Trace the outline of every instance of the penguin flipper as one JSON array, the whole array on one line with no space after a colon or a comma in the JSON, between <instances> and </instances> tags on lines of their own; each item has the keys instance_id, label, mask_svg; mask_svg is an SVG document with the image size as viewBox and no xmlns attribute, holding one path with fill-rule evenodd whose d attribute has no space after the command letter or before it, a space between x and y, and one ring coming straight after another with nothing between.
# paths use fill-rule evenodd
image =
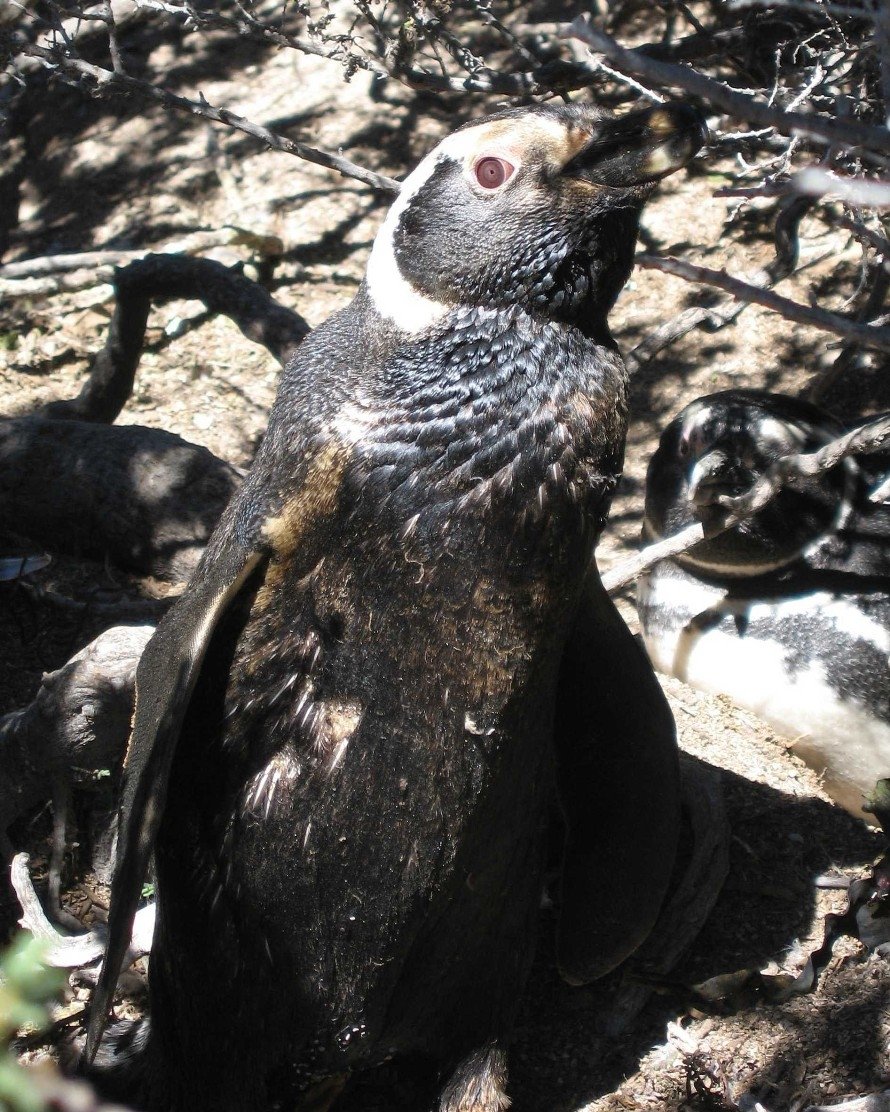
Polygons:
<instances>
[{"instance_id":1,"label":"penguin flipper","mask_svg":"<svg viewBox=\"0 0 890 1112\"><path fill-rule=\"evenodd\" d=\"M94 1059L107 1019L116 982L130 941L133 921L163 811L171 765L190 698L214 629L241 587L262 558L261 552L239 544L231 534L221 536L212 560L202 561L185 593L163 619L145 649L136 672L136 701L131 734L125 758L118 821L118 844L108 923L108 937L102 969L93 995L83 1059L87 1066Z\"/></svg>"},{"instance_id":2,"label":"penguin flipper","mask_svg":"<svg viewBox=\"0 0 890 1112\"><path fill-rule=\"evenodd\" d=\"M567 827L557 951L560 973L569 983L584 984L603 975L626 959L648 936L660 912L673 868L680 823L680 789L678 755L672 714L645 652L630 632L593 571L588 579L564 653L559 678L555 728L558 791Z\"/></svg>"}]
</instances>

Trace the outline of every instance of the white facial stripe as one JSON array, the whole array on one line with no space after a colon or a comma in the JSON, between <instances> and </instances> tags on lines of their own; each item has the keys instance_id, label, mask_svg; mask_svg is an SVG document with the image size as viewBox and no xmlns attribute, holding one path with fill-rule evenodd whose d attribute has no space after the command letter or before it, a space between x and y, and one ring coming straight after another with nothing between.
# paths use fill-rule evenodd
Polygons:
<instances>
[{"instance_id":1,"label":"white facial stripe","mask_svg":"<svg viewBox=\"0 0 890 1112\"><path fill-rule=\"evenodd\" d=\"M404 332L414 335L432 326L449 312L449 307L424 295L406 280L399 269L394 250L394 236L401 216L417 193L431 176L439 162L446 155L445 148L447 140L429 154L404 181L398 195L376 237L368 263L366 275L367 288L377 311Z\"/></svg>"},{"instance_id":2,"label":"white facial stripe","mask_svg":"<svg viewBox=\"0 0 890 1112\"><path fill-rule=\"evenodd\" d=\"M468 172L482 154L505 158L518 170L522 162L521 153L536 134L551 144L567 142L565 128L557 121L543 116L495 121L454 133L446 138L426 156L405 180L375 239L366 272L367 288L377 311L409 335L416 335L439 322L453 307L425 295L409 282L400 271L395 255L394 236L402 214L432 175L440 161L449 157Z\"/></svg>"}]
</instances>

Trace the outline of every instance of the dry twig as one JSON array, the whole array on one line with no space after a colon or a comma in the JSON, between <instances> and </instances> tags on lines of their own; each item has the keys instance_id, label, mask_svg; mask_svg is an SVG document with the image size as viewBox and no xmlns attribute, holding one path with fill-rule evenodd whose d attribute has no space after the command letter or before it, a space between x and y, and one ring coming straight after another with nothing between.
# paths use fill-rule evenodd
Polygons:
<instances>
[{"instance_id":1,"label":"dry twig","mask_svg":"<svg viewBox=\"0 0 890 1112\"><path fill-rule=\"evenodd\" d=\"M719 107L732 116L760 126L772 127L785 134L798 134L846 148L856 147L890 156L890 131L832 117L782 110L761 102L695 70L648 57L640 51L623 47L610 36L594 27L589 19L580 17L561 32L564 36L582 39L592 50L604 55L617 69L658 86L679 88Z\"/></svg>"},{"instance_id":2,"label":"dry twig","mask_svg":"<svg viewBox=\"0 0 890 1112\"><path fill-rule=\"evenodd\" d=\"M62 935L48 919L33 886L28 868L29 856L25 853L19 853L12 860L10 871L11 882L23 912L18 925L49 944L43 960L49 965L58 968L77 968L90 965L100 960L104 953L107 930L103 924L79 935ZM135 916L126 965L150 951L156 915L156 905L152 903L138 910Z\"/></svg>"},{"instance_id":3,"label":"dry twig","mask_svg":"<svg viewBox=\"0 0 890 1112\"><path fill-rule=\"evenodd\" d=\"M249 339L266 347L283 365L310 330L302 315L282 305L257 283L211 259L151 253L115 273L116 307L103 350L94 357L87 380L77 398L51 403L43 409L48 417L110 422L116 418L130 396L144 344L144 337L151 306L178 298L202 300L209 311L229 317Z\"/></svg>"},{"instance_id":4,"label":"dry twig","mask_svg":"<svg viewBox=\"0 0 890 1112\"><path fill-rule=\"evenodd\" d=\"M38 59L59 72L76 79L92 90L103 95L135 94L173 110L182 111L223 124L248 134L270 148L290 154L357 180L388 193L397 193L399 186L395 180L365 168L340 155L335 155L288 138L221 107L215 107L203 99L195 101L138 78L98 66L65 52L63 48L49 48L27 42L20 34L13 41L21 55Z\"/></svg>"},{"instance_id":5,"label":"dry twig","mask_svg":"<svg viewBox=\"0 0 890 1112\"><path fill-rule=\"evenodd\" d=\"M790 299L730 276L724 272L696 265L674 258L641 254L636 257L636 265L670 274L688 281L715 287L730 293L734 298L761 305L778 313L785 318L821 329L855 341L864 346L890 352L890 328L864 324L818 308L802 305Z\"/></svg>"}]
</instances>

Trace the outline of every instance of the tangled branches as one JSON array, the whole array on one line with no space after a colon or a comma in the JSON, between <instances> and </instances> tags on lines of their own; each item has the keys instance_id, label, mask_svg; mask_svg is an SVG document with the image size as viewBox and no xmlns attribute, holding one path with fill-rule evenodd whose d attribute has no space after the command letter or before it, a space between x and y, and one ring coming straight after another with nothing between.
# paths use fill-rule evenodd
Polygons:
<instances>
[{"instance_id":1,"label":"tangled branches","mask_svg":"<svg viewBox=\"0 0 890 1112\"><path fill-rule=\"evenodd\" d=\"M857 283L835 317L833 330L846 338L839 359L842 371L859 345L887 348L882 326L889 242L881 216L890 206L888 104L890 85L890 17L879 0L697 0L661 0L644 13L635 0L598 6L592 16L565 23L562 5L509 4L502 0L436 0L277 3L250 0L207 6L195 0L12 0L0 33L8 64L0 90L0 115L33 83L48 76L96 98L138 98L245 132L260 144L303 158L384 192L396 191L398 182L376 170L243 117L231 105L212 104L199 92L173 91L156 68L134 65L129 44L135 28L148 24L214 42L250 40L267 48L322 58L341 68L345 80L368 74L374 87L396 86L453 107L467 101L588 96L616 109L639 96L658 101L666 90L678 90L708 112L713 131L712 151L726 157L720 167L727 180L718 195L739 198L733 219L750 219L753 204L762 223L795 199L805 198L809 214L848 233L860 251ZM689 315L685 324L643 348L647 359L690 327L718 327L734 320L751 297L752 284L729 280L727 301ZM782 298L758 298L780 314L820 326L820 312ZM707 270L687 261L683 276L709 285Z\"/></svg>"}]
</instances>

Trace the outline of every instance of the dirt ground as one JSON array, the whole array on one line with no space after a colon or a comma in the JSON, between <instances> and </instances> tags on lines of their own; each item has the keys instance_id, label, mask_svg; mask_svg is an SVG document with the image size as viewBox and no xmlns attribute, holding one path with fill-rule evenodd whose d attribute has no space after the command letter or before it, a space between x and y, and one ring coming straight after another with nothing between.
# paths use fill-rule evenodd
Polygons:
<instances>
[{"instance_id":1,"label":"dirt ground","mask_svg":"<svg viewBox=\"0 0 890 1112\"><path fill-rule=\"evenodd\" d=\"M386 204L362 185L259 146L243 135L128 102L112 107L58 86L45 94L28 123L20 220L4 260L106 247L161 247L194 231L232 225L281 239L284 253L275 272L274 293L315 325L353 296ZM842 943L815 993L780 1006L752 1006L727 1016L693 1016L681 987L652 999L631 1029L618 1038L599 1033L598 1021L616 985L574 990L559 982L552 961L552 912L542 912L540 951L511 1051L511 1090L514 1112L620 1112L635 1108L753 1109L757 1099L771 1112L786 1112L890 1086L888 972L856 943ZM858 875L877 853L877 836L836 807L821 790L818 775L793 756L793 745L729 702L665 680L684 750L722 771L732 830L730 876L704 930L674 974L678 986L744 967L797 972L820 938L823 915L843 908L844 893L814 889L817 874ZM241 43L146 30L132 48L171 88L196 93L276 129L398 177L456 121L439 104L357 76L347 84L332 63ZM134 395L118 421L171 429L238 465L248 465L264 427L279 371L273 359L222 319L204 320L196 303L174 303L154 313ZM605 568L637 545L646 462L666 421L685 403L707 391L734 386L761 386L799 393L836 358L837 346L823 335L749 307L735 326L715 333L694 332L635 377L626 473L598 559ZM111 312L110 287L89 282L74 292L7 299L0 307L0 386L5 414L26 413L50 399L74 396L92 352L100 348ZM719 161L703 156L690 171L666 182L644 215L644 247L751 275L771 257L771 244L733 200L714 196L724 179ZM64 611L4 584L0 628L0 711L28 701L43 670L60 665L103 624L94 614ZM802 275L784 283L782 291L804 299L815 289L829 307L839 307L855 286L858 248L814 220L802 224ZM614 332L624 350L702 295L679 280L641 269L634 274L613 315ZM111 568L59 560L38 581L83 599L130 582ZM37 849L47 826L43 815L13 831L19 844ZM850 289L822 288L818 283L840 256L850 275ZM251 263L248 248L210 251L222 261ZM621 604L630 624L636 620L630 591Z\"/></svg>"}]
</instances>

